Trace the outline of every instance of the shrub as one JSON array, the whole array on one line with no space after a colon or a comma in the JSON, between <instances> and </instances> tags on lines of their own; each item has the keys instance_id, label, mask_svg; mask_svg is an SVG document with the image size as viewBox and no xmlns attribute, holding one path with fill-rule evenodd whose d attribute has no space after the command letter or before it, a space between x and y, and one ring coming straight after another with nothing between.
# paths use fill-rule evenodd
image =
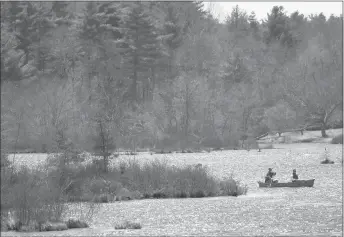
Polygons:
<instances>
[{"instance_id":1,"label":"shrub","mask_svg":"<svg viewBox=\"0 0 344 237\"><path fill-rule=\"evenodd\" d=\"M122 184L116 181L111 181L109 187L109 193L114 194L118 193L123 187Z\"/></svg>"},{"instance_id":2,"label":"shrub","mask_svg":"<svg viewBox=\"0 0 344 237\"><path fill-rule=\"evenodd\" d=\"M75 219L69 219L66 223L66 224L69 229L76 228L88 228L89 226L86 222Z\"/></svg>"},{"instance_id":3,"label":"shrub","mask_svg":"<svg viewBox=\"0 0 344 237\"><path fill-rule=\"evenodd\" d=\"M8 221L7 223L5 216L4 218L3 214L1 214L1 221L0 226L1 224L0 228L1 232L9 231L8 230L8 226L7 225Z\"/></svg>"},{"instance_id":4,"label":"shrub","mask_svg":"<svg viewBox=\"0 0 344 237\"><path fill-rule=\"evenodd\" d=\"M303 139L299 140L299 143L311 143L316 139L314 138L305 138L307 139Z\"/></svg>"},{"instance_id":5,"label":"shrub","mask_svg":"<svg viewBox=\"0 0 344 237\"><path fill-rule=\"evenodd\" d=\"M141 199L142 195L139 191L135 190L137 191L132 192L131 195L132 199Z\"/></svg>"},{"instance_id":6,"label":"shrub","mask_svg":"<svg viewBox=\"0 0 344 237\"><path fill-rule=\"evenodd\" d=\"M47 220L52 221L56 221L60 220L64 208L62 191L55 181L44 172L37 169L30 169L23 167L15 171L10 172L6 170L5 175L9 175L6 178L2 177L2 187L5 192L1 192L2 197L1 202L2 211L7 210L12 210L7 218L8 218L7 225L8 229L17 230L33 230L33 223L36 223Z\"/></svg>"},{"instance_id":7,"label":"shrub","mask_svg":"<svg viewBox=\"0 0 344 237\"><path fill-rule=\"evenodd\" d=\"M343 134L341 134L336 136L332 139L331 143L334 144L343 144Z\"/></svg>"},{"instance_id":8,"label":"shrub","mask_svg":"<svg viewBox=\"0 0 344 237\"><path fill-rule=\"evenodd\" d=\"M51 169L47 165L44 172L34 170L30 173L22 171L21 176L17 174L13 175L9 172L1 173L2 176L8 176L6 180L8 192L2 193L1 207L11 208L17 206L19 209L23 207L27 208L33 206L37 217L42 216L50 218L40 220L58 221L60 216L53 217L51 209L55 206L56 213L60 213L63 209L62 201L102 203L112 202L115 195L117 200L128 200L144 198L188 198L186 197L199 198L208 196L229 195L241 195L246 194L247 188L243 186L231 177L222 181L215 178L210 175L206 166L196 168L192 165L184 167L169 166L166 161L156 160L141 164L133 159L126 162L122 162L105 173L99 178L97 170L93 169L91 165L71 167L65 166L58 162L56 169ZM26 216L27 211L18 211L17 213L21 215L20 220L23 221L23 226L27 224ZM48 208L44 208L44 204L40 204L41 200L51 206ZM6 191L6 186L2 184L2 189ZM16 197L16 200L11 200L12 196ZM14 206L13 202L19 202ZM29 211L30 215L35 212ZM38 198L37 195L43 196Z\"/></svg>"},{"instance_id":9,"label":"shrub","mask_svg":"<svg viewBox=\"0 0 344 237\"><path fill-rule=\"evenodd\" d=\"M188 194L186 192L182 191L175 193L174 197L179 198L187 198L188 196Z\"/></svg>"},{"instance_id":10,"label":"shrub","mask_svg":"<svg viewBox=\"0 0 344 237\"><path fill-rule=\"evenodd\" d=\"M113 196L112 196L108 194L102 194L98 195L95 195L93 199L93 202L98 203L108 203L113 201Z\"/></svg>"},{"instance_id":11,"label":"shrub","mask_svg":"<svg viewBox=\"0 0 344 237\"><path fill-rule=\"evenodd\" d=\"M191 193L190 196L192 198L201 198L206 196L205 192L202 190L198 190L196 191Z\"/></svg>"},{"instance_id":12,"label":"shrub","mask_svg":"<svg viewBox=\"0 0 344 237\"><path fill-rule=\"evenodd\" d=\"M164 189L160 189L162 190L158 190L154 191L152 196L154 197L152 198L157 198L157 199L161 198L165 198L169 197L167 195L164 191Z\"/></svg>"},{"instance_id":13,"label":"shrub","mask_svg":"<svg viewBox=\"0 0 344 237\"><path fill-rule=\"evenodd\" d=\"M221 192L222 190L222 195L231 196L233 196L246 195L246 194L248 190L247 186L245 186L241 185L239 181L234 180L233 176L231 176L227 178L220 182Z\"/></svg>"},{"instance_id":14,"label":"shrub","mask_svg":"<svg viewBox=\"0 0 344 237\"><path fill-rule=\"evenodd\" d=\"M90 185L90 191L94 194L101 194L105 192L107 187L107 185L104 180L96 179L94 181L93 179Z\"/></svg>"},{"instance_id":15,"label":"shrub","mask_svg":"<svg viewBox=\"0 0 344 237\"><path fill-rule=\"evenodd\" d=\"M62 222L54 222L46 221L48 222L39 223L39 231L58 231L67 230L68 228L66 223Z\"/></svg>"},{"instance_id":16,"label":"shrub","mask_svg":"<svg viewBox=\"0 0 344 237\"><path fill-rule=\"evenodd\" d=\"M120 223L115 225L115 229L141 229L142 227L140 223L130 222L131 221L126 221L122 223Z\"/></svg>"}]
</instances>

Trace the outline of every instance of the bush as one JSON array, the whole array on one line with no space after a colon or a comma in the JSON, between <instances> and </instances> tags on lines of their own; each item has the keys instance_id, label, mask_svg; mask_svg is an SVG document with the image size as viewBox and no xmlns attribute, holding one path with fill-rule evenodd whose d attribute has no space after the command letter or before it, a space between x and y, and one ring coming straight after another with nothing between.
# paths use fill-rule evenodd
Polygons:
<instances>
[{"instance_id":1,"label":"bush","mask_svg":"<svg viewBox=\"0 0 344 237\"><path fill-rule=\"evenodd\" d=\"M182 168L178 168L174 166L170 166L165 162L157 160L141 165L135 161L129 161L126 165L126 171L125 175L122 175L120 180L123 186L131 190L137 190L142 193L143 198L173 198L198 197L215 196L221 193L220 190L220 181L217 180L209 175L207 167L200 167L196 168L192 165ZM239 192L237 195L239 195L246 192ZM119 166L125 166L122 162Z\"/></svg>"},{"instance_id":2,"label":"bush","mask_svg":"<svg viewBox=\"0 0 344 237\"><path fill-rule=\"evenodd\" d=\"M182 191L175 193L174 197L179 198L187 198L188 196L188 194L186 192Z\"/></svg>"},{"instance_id":3,"label":"bush","mask_svg":"<svg viewBox=\"0 0 344 237\"><path fill-rule=\"evenodd\" d=\"M112 196L108 194L101 194L99 195L95 195L92 201L96 203L109 203L113 201L113 196Z\"/></svg>"},{"instance_id":4,"label":"bush","mask_svg":"<svg viewBox=\"0 0 344 237\"><path fill-rule=\"evenodd\" d=\"M119 190L117 194L116 192L116 197L117 197L121 200L131 200L132 198L132 194L128 189L124 188L123 188Z\"/></svg>"},{"instance_id":5,"label":"bush","mask_svg":"<svg viewBox=\"0 0 344 237\"><path fill-rule=\"evenodd\" d=\"M114 200L128 200L146 198L188 198L186 197L198 198L210 196L227 195L244 195L248 190L232 178L221 180L216 179L210 175L206 166L197 168L192 165L184 167L169 166L166 162L159 160L151 161L144 164L141 164L134 160L130 160L127 162L122 162L113 168L109 169L108 173L103 173L101 179L97 170L93 169L91 165L70 167L53 162L49 165L57 167L53 169L46 164L44 171L22 169L20 172L14 173L9 169L5 169L6 172L1 172L2 178L6 182L2 182L2 193L1 208L16 208L16 214L23 225L27 225L30 220L45 221L59 221L64 206L63 202L67 201L78 202L106 203Z\"/></svg>"},{"instance_id":6,"label":"bush","mask_svg":"<svg viewBox=\"0 0 344 237\"><path fill-rule=\"evenodd\" d=\"M90 185L90 191L94 194L101 194L107 191L107 185L104 180L96 179L92 181Z\"/></svg>"},{"instance_id":7,"label":"bush","mask_svg":"<svg viewBox=\"0 0 344 237\"><path fill-rule=\"evenodd\" d=\"M332 139L331 143L334 144L343 144L343 134L341 134L336 136Z\"/></svg>"},{"instance_id":8,"label":"bush","mask_svg":"<svg viewBox=\"0 0 344 237\"><path fill-rule=\"evenodd\" d=\"M76 228L88 228L89 226L86 222L75 219L69 219L66 223L66 224L69 229Z\"/></svg>"},{"instance_id":9,"label":"bush","mask_svg":"<svg viewBox=\"0 0 344 237\"><path fill-rule=\"evenodd\" d=\"M115 229L141 229L142 227L140 223L130 222L131 221L126 221L122 223L120 223L115 225Z\"/></svg>"},{"instance_id":10,"label":"bush","mask_svg":"<svg viewBox=\"0 0 344 237\"><path fill-rule=\"evenodd\" d=\"M152 196L154 197L152 198L158 198L156 199L162 198L166 198L168 197L166 193L163 191L165 191L163 188L162 190L158 190L154 191Z\"/></svg>"},{"instance_id":11,"label":"bush","mask_svg":"<svg viewBox=\"0 0 344 237\"><path fill-rule=\"evenodd\" d=\"M29 169L25 167L21 167L20 169L15 170L4 168L1 173L2 177L1 183L2 187L1 198L1 207L2 211L7 211L11 210L10 214L7 218L7 229L21 231L31 231L35 230L37 223L44 221L60 221L64 207L63 203L64 197L60 188L54 177L50 177L47 173L37 169Z\"/></svg>"},{"instance_id":12,"label":"bush","mask_svg":"<svg viewBox=\"0 0 344 237\"><path fill-rule=\"evenodd\" d=\"M305 138L307 139L303 139L299 140L299 143L311 143L316 139L314 138Z\"/></svg>"},{"instance_id":13,"label":"bush","mask_svg":"<svg viewBox=\"0 0 344 237\"><path fill-rule=\"evenodd\" d=\"M109 193L114 194L118 193L123 187L122 184L116 181L111 181L110 185L109 186Z\"/></svg>"},{"instance_id":14,"label":"bush","mask_svg":"<svg viewBox=\"0 0 344 237\"><path fill-rule=\"evenodd\" d=\"M52 222L48 221L39 224L39 231L58 231L67 230L68 228L66 223L62 222Z\"/></svg>"},{"instance_id":15,"label":"bush","mask_svg":"<svg viewBox=\"0 0 344 237\"><path fill-rule=\"evenodd\" d=\"M206 197L206 195L204 191L202 190L198 190L196 191L191 193L190 196L192 198L199 198Z\"/></svg>"},{"instance_id":16,"label":"bush","mask_svg":"<svg viewBox=\"0 0 344 237\"><path fill-rule=\"evenodd\" d=\"M132 199L141 199L143 195L138 191L137 190L131 193Z\"/></svg>"},{"instance_id":17,"label":"bush","mask_svg":"<svg viewBox=\"0 0 344 237\"><path fill-rule=\"evenodd\" d=\"M247 186L241 185L239 181L234 180L233 176L231 176L229 177L224 179L224 180L220 182L221 192L222 195L231 196L233 196L246 195L248 190Z\"/></svg>"}]
</instances>

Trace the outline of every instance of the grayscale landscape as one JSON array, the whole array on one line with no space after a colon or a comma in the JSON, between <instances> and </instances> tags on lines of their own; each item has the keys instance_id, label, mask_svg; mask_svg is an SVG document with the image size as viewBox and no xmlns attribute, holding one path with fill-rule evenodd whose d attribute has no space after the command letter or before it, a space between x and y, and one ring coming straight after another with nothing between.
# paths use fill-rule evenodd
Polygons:
<instances>
[{"instance_id":1,"label":"grayscale landscape","mask_svg":"<svg viewBox=\"0 0 344 237\"><path fill-rule=\"evenodd\" d=\"M219 16L215 10L221 6L207 2L1 2L1 236L175 236L343 236L343 47L343 15L318 13L303 15L302 8L296 12L283 8L283 2L265 10L266 16L262 17L237 5L230 9L221 9L227 16Z\"/></svg>"}]
</instances>

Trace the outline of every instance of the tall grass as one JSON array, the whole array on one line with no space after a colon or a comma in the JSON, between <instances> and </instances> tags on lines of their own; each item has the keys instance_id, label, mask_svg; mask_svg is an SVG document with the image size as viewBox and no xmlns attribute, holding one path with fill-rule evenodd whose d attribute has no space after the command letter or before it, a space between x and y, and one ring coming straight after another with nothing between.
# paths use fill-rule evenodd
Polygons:
<instances>
[{"instance_id":1,"label":"tall grass","mask_svg":"<svg viewBox=\"0 0 344 237\"><path fill-rule=\"evenodd\" d=\"M124 161L109 169L106 173L93 163L87 165L65 163L65 157L57 155L50 159L47 164L41 167L31 169L24 167L13 169L13 165L6 165L1 167L1 207L2 217L11 212L13 222L11 229L31 229L26 226L34 226L34 228L55 228L51 223L59 222L68 217L68 202L73 201L82 206L81 202L95 203L129 199L154 198L198 198L224 195L235 196L246 194L247 188L242 185L231 176L221 180L214 177L210 174L206 166L191 166L179 167L171 166L166 162L158 160L152 161L142 164L135 160ZM96 206L94 205L83 209L79 217L85 220L91 217ZM60 228L57 224L56 228L65 229L67 225L62 223Z\"/></svg>"},{"instance_id":2,"label":"tall grass","mask_svg":"<svg viewBox=\"0 0 344 237\"><path fill-rule=\"evenodd\" d=\"M30 168L24 166L14 169L13 164L1 167L1 226L2 230L11 229L9 230L32 231L44 230L67 229L66 224L62 222L63 216L67 209L65 203L68 199L68 193L78 189L77 177L73 176L73 169L59 165L53 169L47 166L28 169Z\"/></svg>"},{"instance_id":3,"label":"tall grass","mask_svg":"<svg viewBox=\"0 0 344 237\"><path fill-rule=\"evenodd\" d=\"M64 210L64 207L62 203L62 197L60 189L42 172L38 170L30 170L26 167L21 167L20 169L15 171L13 169L1 170L6 174L2 175L1 210L3 215L9 213L13 216L14 222L20 225L26 226L34 223L38 223L49 220L50 221L59 221Z\"/></svg>"},{"instance_id":4,"label":"tall grass","mask_svg":"<svg viewBox=\"0 0 344 237\"><path fill-rule=\"evenodd\" d=\"M132 159L125 162L121 162L116 166L109 169L107 173L99 173L94 164L89 164L84 167L75 167L70 171L64 173L69 175L69 179L75 181L72 183L79 183L75 186L71 185L71 189L66 190L69 197L73 195L74 201L86 201L107 202L115 200L146 198L166 198L207 197L223 195L229 195L234 196L246 194L246 192L242 185L231 177L224 180L219 180L213 177L209 172L207 167L197 167L192 166L178 167L172 166L163 161L156 160L141 164L137 160ZM222 185L227 182L229 185Z\"/></svg>"}]
</instances>

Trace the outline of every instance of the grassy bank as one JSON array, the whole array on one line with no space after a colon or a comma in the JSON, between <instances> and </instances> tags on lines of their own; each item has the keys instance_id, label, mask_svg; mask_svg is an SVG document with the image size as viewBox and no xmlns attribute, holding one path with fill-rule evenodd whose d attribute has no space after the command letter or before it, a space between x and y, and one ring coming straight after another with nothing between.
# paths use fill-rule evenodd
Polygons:
<instances>
[{"instance_id":1,"label":"grassy bank","mask_svg":"<svg viewBox=\"0 0 344 237\"><path fill-rule=\"evenodd\" d=\"M9 162L2 167L1 198L1 211L5 221L2 222L2 229L23 230L40 230L43 223L59 223L63 221L62 215L68 202L104 203L118 201L153 198L195 198L221 196L235 196L247 194L247 187L241 184L230 176L221 180L216 178L209 174L207 167L197 166L176 167L157 160L142 164L134 160L130 160L126 162L121 162L116 166L109 168L108 172L104 172L98 162L84 165L79 163L64 164L62 155L55 155L49 158L47 163L39 167L31 169L24 167L17 169ZM66 224L57 225L62 231ZM13 224L8 224L10 218ZM12 218L8 217L11 212Z\"/></svg>"}]
</instances>

